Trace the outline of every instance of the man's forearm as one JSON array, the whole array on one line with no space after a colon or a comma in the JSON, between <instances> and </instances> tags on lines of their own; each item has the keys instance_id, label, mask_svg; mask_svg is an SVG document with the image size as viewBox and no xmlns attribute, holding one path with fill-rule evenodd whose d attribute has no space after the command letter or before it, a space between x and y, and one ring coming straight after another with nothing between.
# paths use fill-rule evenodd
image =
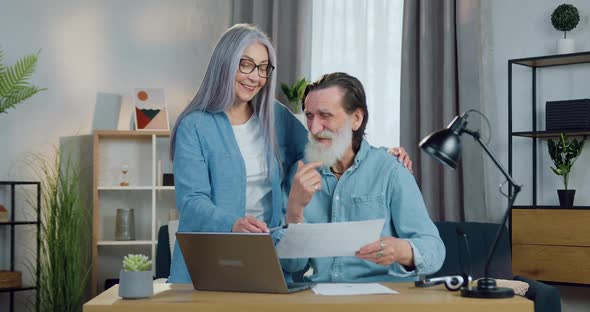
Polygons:
<instances>
[{"instance_id":1,"label":"man's forearm","mask_svg":"<svg viewBox=\"0 0 590 312\"><path fill-rule=\"evenodd\" d=\"M303 223L304 219L303 214L303 208L305 207L295 207L298 205L293 204L289 204L287 210L286 218L286 222L287 224L294 223Z\"/></svg>"}]
</instances>

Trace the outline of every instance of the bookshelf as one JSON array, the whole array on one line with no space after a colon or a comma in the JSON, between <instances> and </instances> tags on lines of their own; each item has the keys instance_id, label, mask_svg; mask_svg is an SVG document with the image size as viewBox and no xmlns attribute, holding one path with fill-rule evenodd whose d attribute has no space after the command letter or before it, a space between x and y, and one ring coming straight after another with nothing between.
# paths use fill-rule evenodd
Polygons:
<instances>
[{"instance_id":1,"label":"bookshelf","mask_svg":"<svg viewBox=\"0 0 590 312\"><path fill-rule=\"evenodd\" d=\"M157 240L157 232L160 225L167 223L168 212L175 208L175 197L174 186L160 186L161 174L171 172L172 166L168 154L170 131L109 131L95 131L93 141L93 221L92 252L94 260L92 274L92 295L100 293L106 279L118 278L121 262L124 256L130 253L143 253L152 259L155 267ZM116 214L117 208L134 209L135 240L115 240ZM128 171L127 175L121 174L124 166ZM123 180L130 183L126 186L120 185ZM163 172L158 172L159 162Z\"/></svg>"}]
</instances>

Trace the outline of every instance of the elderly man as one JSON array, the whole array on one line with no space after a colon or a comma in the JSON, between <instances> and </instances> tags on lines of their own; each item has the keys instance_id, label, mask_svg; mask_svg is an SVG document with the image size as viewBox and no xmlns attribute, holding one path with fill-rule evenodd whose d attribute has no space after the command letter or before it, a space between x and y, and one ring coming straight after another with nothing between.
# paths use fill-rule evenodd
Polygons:
<instances>
[{"instance_id":1,"label":"elderly man","mask_svg":"<svg viewBox=\"0 0 590 312\"><path fill-rule=\"evenodd\" d=\"M363 87L359 80L344 73L331 73L307 86L304 97L305 113L310 139L305 151L306 165L301 160L290 171L285 188L288 193L288 204L285 217L287 223L320 223L386 219L380 239L361 248L354 257L315 258L309 259L282 259L281 263L285 272L298 272L310 264L314 272L308 279L313 282L348 282L403 281L416 280L418 276L436 272L442 265L446 251L437 229L429 217L419 189L412 174L398 161L393 161L384 150L373 147L363 137L368 118L366 99Z\"/></svg>"}]
</instances>

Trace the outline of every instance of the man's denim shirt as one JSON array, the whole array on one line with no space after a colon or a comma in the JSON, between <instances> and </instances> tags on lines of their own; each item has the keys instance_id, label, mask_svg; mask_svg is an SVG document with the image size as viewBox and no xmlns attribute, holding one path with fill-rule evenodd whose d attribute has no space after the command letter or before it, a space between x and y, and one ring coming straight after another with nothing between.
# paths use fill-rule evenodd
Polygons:
<instances>
[{"instance_id":1,"label":"man's denim shirt","mask_svg":"<svg viewBox=\"0 0 590 312\"><path fill-rule=\"evenodd\" d=\"M176 140L174 154L174 168L176 199L176 205L179 211L179 232L230 232L237 219L245 216L246 182L245 164L230 123L225 113L192 112L183 118L176 131ZM282 183L287 171L302 157L307 140L307 129L282 104L275 102L275 128L281 163L274 157L271 165L272 211L266 223L271 227L284 223L283 208ZM190 277L177 241L174 247L169 283L191 283Z\"/></svg>"},{"instance_id":2,"label":"man's denim shirt","mask_svg":"<svg viewBox=\"0 0 590 312\"><path fill-rule=\"evenodd\" d=\"M304 210L304 222L315 223L358 221L376 219L385 219L385 224L380 236L392 236L408 240L413 250L415 269L410 271L396 262L390 266L384 266L354 257L344 257L301 259L281 259L281 263L285 271L293 273L304 269L309 262L314 273L307 279L314 282L346 282L405 281L417 280L418 275L430 274L439 270L445 259L445 247L435 226L428 215L422 196L413 176L396 158L390 156L386 151L370 146L364 139L351 167L341 176L340 181L325 167L319 168L322 178L322 189L315 194ZM290 189L291 183L297 167L295 164L291 169L285 188L286 194ZM279 241L285 230L281 230L273 237Z\"/></svg>"}]
</instances>

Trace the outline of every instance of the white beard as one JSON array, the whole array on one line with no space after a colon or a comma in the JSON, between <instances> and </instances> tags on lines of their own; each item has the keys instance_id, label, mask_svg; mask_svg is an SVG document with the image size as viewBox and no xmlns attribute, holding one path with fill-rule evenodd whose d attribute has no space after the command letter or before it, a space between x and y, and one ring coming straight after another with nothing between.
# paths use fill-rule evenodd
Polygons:
<instances>
[{"instance_id":1,"label":"white beard","mask_svg":"<svg viewBox=\"0 0 590 312\"><path fill-rule=\"evenodd\" d=\"M322 162L324 167L331 167L342 157L352 143L352 124L351 120L348 120L342 129L336 133L331 131L325 130L319 133L317 136L323 138L332 138L332 144L328 147L317 141L311 133L308 134L309 141L305 149L305 159L311 162L318 161Z\"/></svg>"}]
</instances>

